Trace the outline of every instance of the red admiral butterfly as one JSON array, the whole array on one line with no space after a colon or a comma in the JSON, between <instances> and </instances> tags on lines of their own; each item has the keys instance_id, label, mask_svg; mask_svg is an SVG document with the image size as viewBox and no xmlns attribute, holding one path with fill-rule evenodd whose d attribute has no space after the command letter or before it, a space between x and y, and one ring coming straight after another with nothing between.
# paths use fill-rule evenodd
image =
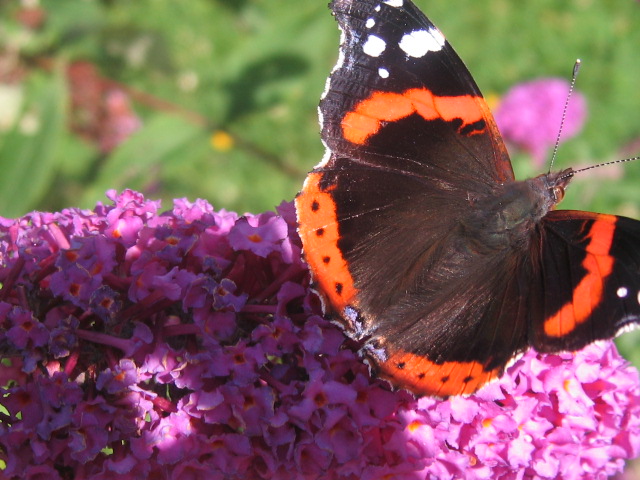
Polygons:
<instances>
[{"instance_id":1,"label":"red admiral butterfly","mask_svg":"<svg viewBox=\"0 0 640 480\"><path fill-rule=\"evenodd\" d=\"M308 176L296 201L299 231L313 278L349 335L363 343L362 352L375 372L395 385L420 394L442 396L471 393L501 375L510 360L530 346L543 353L578 349L598 339L607 339L640 322L640 222L628 218L587 212L554 210L573 175L572 168L516 182L511 163L492 115L469 71L437 28L408 0L334 0L330 5L342 31L340 58L328 81L319 109L326 156Z\"/></svg>"}]
</instances>

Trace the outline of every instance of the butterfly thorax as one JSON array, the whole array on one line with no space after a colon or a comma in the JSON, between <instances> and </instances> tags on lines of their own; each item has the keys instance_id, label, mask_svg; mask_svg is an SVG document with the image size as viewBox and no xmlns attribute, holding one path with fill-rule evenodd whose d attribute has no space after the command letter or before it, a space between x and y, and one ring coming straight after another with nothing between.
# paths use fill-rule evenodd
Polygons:
<instances>
[{"instance_id":1,"label":"butterfly thorax","mask_svg":"<svg viewBox=\"0 0 640 480\"><path fill-rule=\"evenodd\" d=\"M505 183L495 190L493 194L474 202L470 215L462 221L461 227L465 238L471 239L467 247L476 253L489 253L496 250L520 248L527 246L530 235L537 223L563 199L565 189L572 177L572 168L545 174L523 181Z\"/></svg>"}]
</instances>

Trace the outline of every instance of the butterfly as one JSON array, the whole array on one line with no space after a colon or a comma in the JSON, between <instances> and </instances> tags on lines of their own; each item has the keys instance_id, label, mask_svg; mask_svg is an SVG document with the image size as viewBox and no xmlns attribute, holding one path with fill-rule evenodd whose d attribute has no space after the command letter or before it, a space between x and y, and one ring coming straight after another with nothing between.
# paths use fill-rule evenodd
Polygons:
<instances>
[{"instance_id":1,"label":"butterfly","mask_svg":"<svg viewBox=\"0 0 640 480\"><path fill-rule=\"evenodd\" d=\"M608 339L640 323L640 222L631 218L581 211L555 210L573 176L571 168L516 182L511 162L494 119L473 78L444 36L410 0L334 0L330 6L342 32L338 62L330 76L319 106L322 139L327 149L324 158L308 175L295 202L304 255L318 290L347 333L361 343L361 351L373 372L396 386L420 395L445 396L471 393L502 375L507 365L530 346L539 352L573 351L599 339Z\"/></svg>"}]
</instances>

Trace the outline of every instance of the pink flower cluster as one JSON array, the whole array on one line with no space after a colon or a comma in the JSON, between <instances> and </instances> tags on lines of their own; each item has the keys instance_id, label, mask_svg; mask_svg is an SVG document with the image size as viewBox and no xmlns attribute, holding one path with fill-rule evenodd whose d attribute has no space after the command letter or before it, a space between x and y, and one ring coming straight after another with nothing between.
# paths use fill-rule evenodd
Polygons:
<instances>
[{"instance_id":1,"label":"pink flower cluster","mask_svg":"<svg viewBox=\"0 0 640 480\"><path fill-rule=\"evenodd\" d=\"M131 191L107 194L112 203L89 210L68 209L58 213L35 212L18 219L0 219L0 384L3 388L0 413L0 477L10 479L235 479L432 479L601 478L621 471L625 460L640 453L640 391L637 372L620 357L612 343L595 344L578 353L542 356L529 351L499 380L470 397L416 399L373 378L342 331L322 317L318 299L309 287L309 275L302 260L292 204L282 203L277 212L239 217L233 212L216 211L205 201L176 200L171 211L159 214L159 204Z\"/></svg>"},{"instance_id":2,"label":"pink flower cluster","mask_svg":"<svg viewBox=\"0 0 640 480\"><path fill-rule=\"evenodd\" d=\"M506 141L522 148L531 154L537 166L541 166L550 160L548 156L556 141L559 131L564 108L570 86L569 82L560 78L542 78L516 85L507 92L495 112L495 118L501 133ZM581 131L586 119L587 113L586 99L581 93L574 91L567 109L564 126L561 135L561 142L576 135Z\"/></svg>"}]
</instances>

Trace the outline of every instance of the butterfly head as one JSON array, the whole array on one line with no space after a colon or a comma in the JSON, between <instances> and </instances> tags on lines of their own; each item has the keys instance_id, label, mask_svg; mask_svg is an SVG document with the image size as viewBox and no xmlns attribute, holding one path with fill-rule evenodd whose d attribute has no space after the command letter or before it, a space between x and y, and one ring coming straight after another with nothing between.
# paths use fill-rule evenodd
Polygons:
<instances>
[{"instance_id":1,"label":"butterfly head","mask_svg":"<svg viewBox=\"0 0 640 480\"><path fill-rule=\"evenodd\" d=\"M563 170L541 175L531 180L540 182L540 188L547 193L544 196L547 200L548 205L547 210L551 209L556 205L561 202L565 195L565 191L572 178L573 178L574 172L572 168L568 168Z\"/></svg>"}]
</instances>

